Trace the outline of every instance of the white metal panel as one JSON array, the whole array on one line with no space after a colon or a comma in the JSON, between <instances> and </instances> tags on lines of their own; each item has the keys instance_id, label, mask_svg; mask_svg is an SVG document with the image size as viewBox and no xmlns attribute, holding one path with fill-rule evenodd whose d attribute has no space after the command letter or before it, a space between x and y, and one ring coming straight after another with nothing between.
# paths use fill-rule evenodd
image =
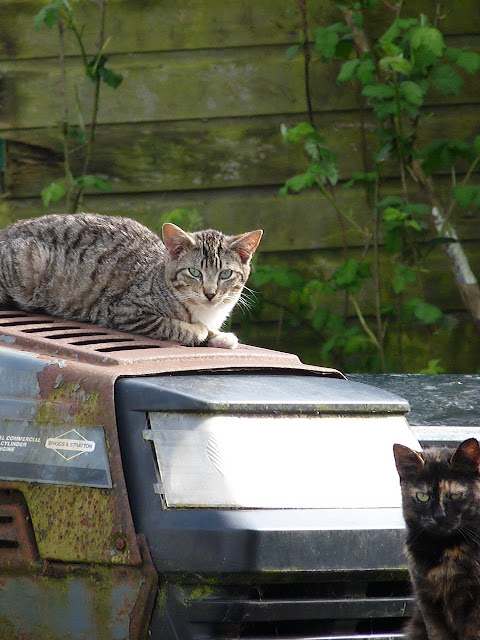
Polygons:
<instances>
[{"instance_id":1,"label":"white metal panel","mask_svg":"<svg viewBox=\"0 0 480 640\"><path fill-rule=\"evenodd\" d=\"M420 451L420 446L403 416L306 416L286 414L275 416L154 412L150 414L152 429L145 432L145 437L153 441L161 477L161 490L169 507L282 508L382 508L400 507L399 482L393 459L392 446L397 441Z\"/></svg>"}]
</instances>

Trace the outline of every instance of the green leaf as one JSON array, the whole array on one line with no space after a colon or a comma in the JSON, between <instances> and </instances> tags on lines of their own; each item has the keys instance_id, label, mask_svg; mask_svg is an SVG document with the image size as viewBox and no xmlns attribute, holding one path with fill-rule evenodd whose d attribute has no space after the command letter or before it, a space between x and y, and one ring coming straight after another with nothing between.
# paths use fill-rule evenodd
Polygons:
<instances>
[{"instance_id":1,"label":"green leaf","mask_svg":"<svg viewBox=\"0 0 480 640\"><path fill-rule=\"evenodd\" d=\"M473 160L472 146L463 141L455 140L437 140L428 144L421 150L419 155L423 160L423 169L429 175L453 165L458 156L468 161Z\"/></svg>"},{"instance_id":2,"label":"green leaf","mask_svg":"<svg viewBox=\"0 0 480 640\"><path fill-rule=\"evenodd\" d=\"M336 48L340 39L338 34L333 30L329 28L320 28L316 30L314 35L315 39L315 48L322 56L325 61L331 61L335 56Z\"/></svg>"},{"instance_id":3,"label":"green leaf","mask_svg":"<svg viewBox=\"0 0 480 640\"><path fill-rule=\"evenodd\" d=\"M476 73L480 68L480 56L478 53L471 51L462 51L456 60L456 64L462 68L469 73L472 74Z\"/></svg>"},{"instance_id":4,"label":"green leaf","mask_svg":"<svg viewBox=\"0 0 480 640\"><path fill-rule=\"evenodd\" d=\"M362 85L371 84L374 82L376 73L376 66L374 62L371 58L367 58L360 61L359 65L356 69L355 74L356 76L362 84Z\"/></svg>"},{"instance_id":5,"label":"green leaf","mask_svg":"<svg viewBox=\"0 0 480 640\"><path fill-rule=\"evenodd\" d=\"M323 309L316 309L312 316L311 321L312 327L317 331L321 330L325 325L328 319L330 312L328 309L321 308Z\"/></svg>"},{"instance_id":6,"label":"green leaf","mask_svg":"<svg viewBox=\"0 0 480 640\"><path fill-rule=\"evenodd\" d=\"M424 96L424 92L422 88L416 83L412 81L405 81L400 84L399 89L400 94L409 102L415 105L419 106L423 104Z\"/></svg>"},{"instance_id":7,"label":"green leaf","mask_svg":"<svg viewBox=\"0 0 480 640\"><path fill-rule=\"evenodd\" d=\"M437 90L445 95L458 95L460 92L464 84L462 79L450 65L439 65L433 69L430 76L432 84Z\"/></svg>"},{"instance_id":8,"label":"green leaf","mask_svg":"<svg viewBox=\"0 0 480 640\"><path fill-rule=\"evenodd\" d=\"M66 188L64 182L53 182L48 185L42 189L41 193L41 197L44 208L47 208L51 202L56 202L61 200L66 194Z\"/></svg>"},{"instance_id":9,"label":"green leaf","mask_svg":"<svg viewBox=\"0 0 480 640\"><path fill-rule=\"evenodd\" d=\"M415 50L412 54L412 61L417 69L419 69L422 74L428 77L433 67L438 64L438 58L431 50L424 47L419 47L421 48Z\"/></svg>"},{"instance_id":10,"label":"green leaf","mask_svg":"<svg viewBox=\"0 0 480 640\"><path fill-rule=\"evenodd\" d=\"M453 189L453 195L458 204L463 208L467 208L471 206L480 206L480 185L456 185Z\"/></svg>"},{"instance_id":11,"label":"green leaf","mask_svg":"<svg viewBox=\"0 0 480 640\"><path fill-rule=\"evenodd\" d=\"M101 78L106 84L115 89L121 84L123 80L123 76L101 65L98 69L98 73Z\"/></svg>"},{"instance_id":12,"label":"green leaf","mask_svg":"<svg viewBox=\"0 0 480 640\"><path fill-rule=\"evenodd\" d=\"M190 230L197 229L201 229L203 224L202 216L196 208L190 208L180 207L162 215L156 226L160 231L163 225L163 224L169 222Z\"/></svg>"},{"instance_id":13,"label":"green leaf","mask_svg":"<svg viewBox=\"0 0 480 640\"><path fill-rule=\"evenodd\" d=\"M366 97L382 99L391 98L395 97L395 90L392 86L385 84L378 84L376 85L367 85L363 87L362 94Z\"/></svg>"},{"instance_id":14,"label":"green leaf","mask_svg":"<svg viewBox=\"0 0 480 640\"><path fill-rule=\"evenodd\" d=\"M414 313L419 320L425 324L431 324L440 320L443 315L442 311L436 306L429 303L423 301L416 306Z\"/></svg>"},{"instance_id":15,"label":"green leaf","mask_svg":"<svg viewBox=\"0 0 480 640\"><path fill-rule=\"evenodd\" d=\"M446 47L444 52L444 56L451 62L455 63L463 51L462 49L450 47Z\"/></svg>"},{"instance_id":16,"label":"green leaf","mask_svg":"<svg viewBox=\"0 0 480 640\"><path fill-rule=\"evenodd\" d=\"M275 267L271 265L265 265L261 266L257 266L254 273L254 278L255 286L261 287L267 284L272 283L284 288L294 290L302 290L304 283L303 278L299 272L294 270L279 267Z\"/></svg>"},{"instance_id":17,"label":"green leaf","mask_svg":"<svg viewBox=\"0 0 480 640\"><path fill-rule=\"evenodd\" d=\"M409 228L420 233L423 231L423 228L419 222L415 220L406 220L405 223L405 228Z\"/></svg>"},{"instance_id":18,"label":"green leaf","mask_svg":"<svg viewBox=\"0 0 480 640\"><path fill-rule=\"evenodd\" d=\"M344 349L344 355L352 355L360 353L365 353L370 351L374 348L372 342L368 336L364 334L356 334L348 336L345 342Z\"/></svg>"},{"instance_id":19,"label":"green leaf","mask_svg":"<svg viewBox=\"0 0 480 640\"><path fill-rule=\"evenodd\" d=\"M413 49L417 49L423 46L428 49L437 56L441 56L445 47L443 35L439 30L433 27L425 26L420 26L413 29L410 38L410 44Z\"/></svg>"},{"instance_id":20,"label":"green leaf","mask_svg":"<svg viewBox=\"0 0 480 640\"><path fill-rule=\"evenodd\" d=\"M398 115L398 106L395 100L385 100L380 102L375 105L374 110L375 115L379 121L383 122L393 115Z\"/></svg>"},{"instance_id":21,"label":"green leaf","mask_svg":"<svg viewBox=\"0 0 480 640\"><path fill-rule=\"evenodd\" d=\"M401 19L401 18L394 21L393 23L381 37L380 41L383 45L383 41L392 42L398 38L401 34L403 30L404 31L418 25L419 23L418 19L414 18Z\"/></svg>"},{"instance_id":22,"label":"green leaf","mask_svg":"<svg viewBox=\"0 0 480 640\"><path fill-rule=\"evenodd\" d=\"M342 187L346 189L351 187L357 183L360 182L367 185L367 186L375 183L379 176L377 172L354 172L351 177L349 181L346 182Z\"/></svg>"},{"instance_id":23,"label":"green leaf","mask_svg":"<svg viewBox=\"0 0 480 640\"><path fill-rule=\"evenodd\" d=\"M307 171L307 172L293 176L286 181L284 186L279 191L280 195L284 195L291 191L297 193L305 189L312 187L316 183L315 177L313 174Z\"/></svg>"},{"instance_id":24,"label":"green leaf","mask_svg":"<svg viewBox=\"0 0 480 640\"><path fill-rule=\"evenodd\" d=\"M420 321L425 324L431 324L440 320L443 316L443 312L438 307L427 302L418 297L412 297L406 302L405 307Z\"/></svg>"},{"instance_id":25,"label":"green leaf","mask_svg":"<svg viewBox=\"0 0 480 640\"><path fill-rule=\"evenodd\" d=\"M310 123L306 122L302 122L297 125L293 127L289 128L282 124L281 127L281 131L282 137L284 141L293 142L297 142L310 135L314 135L316 133L314 127Z\"/></svg>"},{"instance_id":26,"label":"green leaf","mask_svg":"<svg viewBox=\"0 0 480 640\"><path fill-rule=\"evenodd\" d=\"M396 56L387 56L380 59L379 64L381 70L387 73L393 71L397 73L401 73L402 75L409 76L412 70L412 65L410 61L403 57L403 55Z\"/></svg>"},{"instance_id":27,"label":"green leaf","mask_svg":"<svg viewBox=\"0 0 480 640\"><path fill-rule=\"evenodd\" d=\"M325 161L321 163L315 163L309 166L308 172L312 175L314 179L314 184L318 179L324 184L328 181L333 187L338 181L338 169L335 162Z\"/></svg>"},{"instance_id":28,"label":"green leaf","mask_svg":"<svg viewBox=\"0 0 480 640\"><path fill-rule=\"evenodd\" d=\"M39 31L43 24L49 28L51 28L56 25L58 17L58 11L62 6L63 3L59 0L50 3L42 8L36 15L33 20L35 29Z\"/></svg>"},{"instance_id":29,"label":"green leaf","mask_svg":"<svg viewBox=\"0 0 480 640\"><path fill-rule=\"evenodd\" d=\"M356 57L355 59L349 60L342 65L340 72L336 80L340 83L349 81L353 76L355 72L360 64L360 60Z\"/></svg>"},{"instance_id":30,"label":"green leaf","mask_svg":"<svg viewBox=\"0 0 480 640\"><path fill-rule=\"evenodd\" d=\"M405 265L400 264L395 267L394 277L392 283L392 287L396 295L403 292L408 284L415 282L416 278L416 272Z\"/></svg>"},{"instance_id":31,"label":"green leaf","mask_svg":"<svg viewBox=\"0 0 480 640\"><path fill-rule=\"evenodd\" d=\"M419 373L426 375L436 375L441 374L446 372L445 368L440 365L442 359L431 359L428 363L427 367L420 370Z\"/></svg>"},{"instance_id":32,"label":"green leaf","mask_svg":"<svg viewBox=\"0 0 480 640\"><path fill-rule=\"evenodd\" d=\"M362 288L362 281L370 277L371 276L370 265L366 263L361 263L355 259L350 259L341 264L340 266L332 275L330 279L338 289L346 289L351 293L356 293Z\"/></svg>"},{"instance_id":33,"label":"green leaf","mask_svg":"<svg viewBox=\"0 0 480 640\"><path fill-rule=\"evenodd\" d=\"M408 214L414 216L426 216L430 214L430 208L428 205L424 204L409 203L404 206L404 211Z\"/></svg>"},{"instance_id":34,"label":"green leaf","mask_svg":"<svg viewBox=\"0 0 480 640\"><path fill-rule=\"evenodd\" d=\"M75 183L85 188L94 188L103 191L111 191L113 188L109 182L104 179L94 175L88 174L89 175L80 176L74 180Z\"/></svg>"},{"instance_id":35,"label":"green leaf","mask_svg":"<svg viewBox=\"0 0 480 640\"><path fill-rule=\"evenodd\" d=\"M299 53L302 48L303 44L294 44L288 48L285 54L285 58L288 60L292 59Z\"/></svg>"},{"instance_id":36,"label":"green leaf","mask_svg":"<svg viewBox=\"0 0 480 640\"><path fill-rule=\"evenodd\" d=\"M341 39L338 43L336 47L335 53L335 57L341 59L346 60L350 59L354 49L353 40Z\"/></svg>"},{"instance_id":37,"label":"green leaf","mask_svg":"<svg viewBox=\"0 0 480 640\"><path fill-rule=\"evenodd\" d=\"M397 208L401 208L405 203L403 198L399 196L387 196L381 200L378 204L378 208L391 207Z\"/></svg>"}]
</instances>

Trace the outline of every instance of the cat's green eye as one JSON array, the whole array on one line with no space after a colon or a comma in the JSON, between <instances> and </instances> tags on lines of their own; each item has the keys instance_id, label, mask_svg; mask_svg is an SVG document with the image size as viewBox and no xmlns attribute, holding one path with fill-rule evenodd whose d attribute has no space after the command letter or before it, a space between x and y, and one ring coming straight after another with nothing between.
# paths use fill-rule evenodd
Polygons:
<instances>
[{"instance_id":1,"label":"cat's green eye","mask_svg":"<svg viewBox=\"0 0 480 640\"><path fill-rule=\"evenodd\" d=\"M450 494L450 498L455 501L460 499L465 496L464 492L458 491L460 492L454 492Z\"/></svg>"},{"instance_id":2,"label":"cat's green eye","mask_svg":"<svg viewBox=\"0 0 480 640\"><path fill-rule=\"evenodd\" d=\"M194 268L189 268L188 270L189 274L195 278L199 278L201 277L201 273L198 269Z\"/></svg>"},{"instance_id":3,"label":"cat's green eye","mask_svg":"<svg viewBox=\"0 0 480 640\"><path fill-rule=\"evenodd\" d=\"M416 499L420 502L426 503L427 502L430 500L430 496L428 493L420 491L417 491L415 495Z\"/></svg>"},{"instance_id":4,"label":"cat's green eye","mask_svg":"<svg viewBox=\"0 0 480 640\"><path fill-rule=\"evenodd\" d=\"M232 273L233 273L232 270L222 270L219 275L219 278L223 280L225 280L231 277Z\"/></svg>"}]
</instances>

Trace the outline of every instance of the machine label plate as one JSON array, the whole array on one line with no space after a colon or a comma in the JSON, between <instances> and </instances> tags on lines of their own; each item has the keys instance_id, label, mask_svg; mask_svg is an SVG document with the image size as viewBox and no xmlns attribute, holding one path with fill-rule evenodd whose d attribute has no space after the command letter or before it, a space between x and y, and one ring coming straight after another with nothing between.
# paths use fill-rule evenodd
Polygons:
<instances>
[{"instance_id":1,"label":"machine label plate","mask_svg":"<svg viewBox=\"0 0 480 640\"><path fill-rule=\"evenodd\" d=\"M111 488L112 485L103 428L99 426L84 427L68 425L43 426L28 421L0 420L0 478L7 480L19 480L33 482L86 486L100 488Z\"/></svg>"}]
</instances>

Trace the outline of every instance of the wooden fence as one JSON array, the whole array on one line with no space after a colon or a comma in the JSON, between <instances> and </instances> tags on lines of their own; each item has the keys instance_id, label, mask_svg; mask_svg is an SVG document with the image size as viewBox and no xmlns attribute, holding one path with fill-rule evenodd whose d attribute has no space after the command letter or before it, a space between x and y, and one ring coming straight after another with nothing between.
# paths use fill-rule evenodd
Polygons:
<instances>
[{"instance_id":1,"label":"wooden fence","mask_svg":"<svg viewBox=\"0 0 480 640\"><path fill-rule=\"evenodd\" d=\"M297 268L308 276L320 277L332 273L342 260L342 242L334 210L316 190L282 197L277 191L288 177L305 169L301 152L281 143L280 124L292 125L306 119L303 58L285 59L286 48L300 38L300 20L288 0L189 0L109 0L107 18L109 66L123 75L123 84L116 90L106 86L102 90L97 141L91 171L112 183L112 192L87 194L83 209L134 217L157 230L160 215L179 207L196 207L206 224L233 233L264 227L260 261ZM39 195L45 185L63 175L62 141L58 124L63 110L56 29L33 29L33 18L46 3L38 0L0 0L0 138L3 142L3 196L0 200L0 226L19 218L44 214ZM358 124L353 114L358 98L349 87L335 85L336 67L314 62L311 69L312 97L317 122L340 159L341 179L362 168ZM445 98L431 95L430 104L437 117L428 122L422 134L425 141L446 132L450 138L472 139L479 131L480 83L468 75L461 97ZM477 0L445 1L446 18L441 25L450 45L480 47L480 4ZM433 254L426 283L430 301L453 313L463 308L440 252ZM75 94L83 106L90 99L94 84L84 78L74 40L67 40L70 113L77 111ZM477 217L465 214L455 224L475 271L480 274L480 228ZM340 19L331 0L309 2L310 29ZM97 28L92 2L75 5L79 24L84 24L87 49L93 50ZM360 188L338 192L342 204L354 214L361 227L367 214ZM406 0L404 7L429 13L432 0ZM385 26L385 6L380 2L372 28L379 33ZM252 341L274 344L271 335L260 327L251 331ZM363 238L352 230L347 238L354 254L362 252ZM397 169L391 165L389 193L399 192ZM264 316L264 322L277 320L279 311L271 305ZM295 345L311 361L311 347ZM281 346L288 346L289 332L284 330ZM62 203L52 205L48 212L62 211Z\"/></svg>"}]
</instances>

